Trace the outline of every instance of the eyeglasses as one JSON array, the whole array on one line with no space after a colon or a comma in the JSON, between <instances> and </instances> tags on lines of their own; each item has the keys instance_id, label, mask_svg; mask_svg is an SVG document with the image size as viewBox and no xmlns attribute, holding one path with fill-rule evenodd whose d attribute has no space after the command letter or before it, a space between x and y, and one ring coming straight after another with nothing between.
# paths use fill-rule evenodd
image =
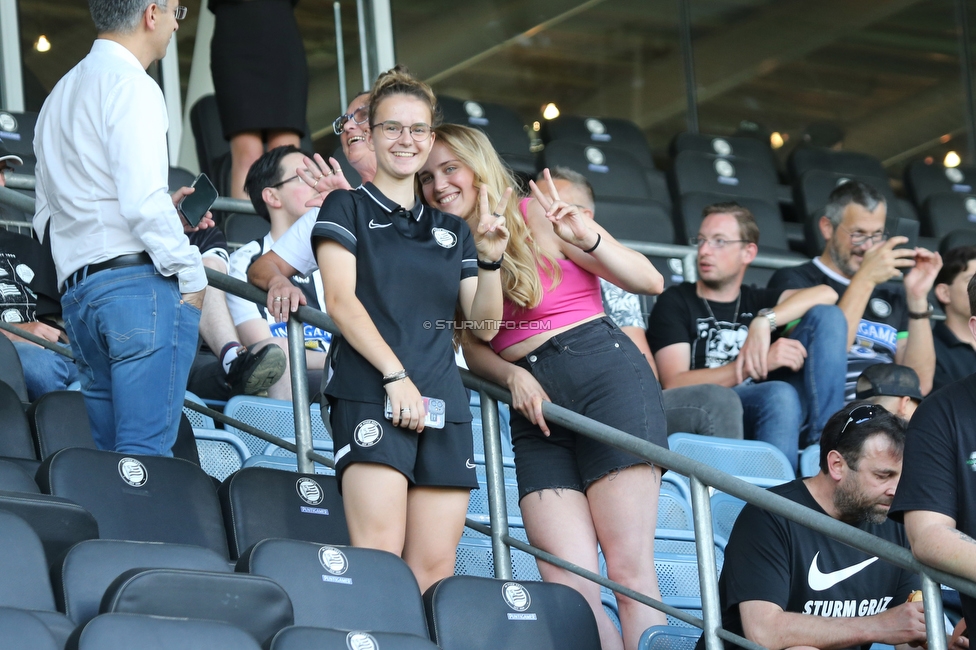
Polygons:
<instances>
[{"instance_id":1,"label":"eyeglasses","mask_svg":"<svg viewBox=\"0 0 976 650\"><path fill-rule=\"evenodd\" d=\"M853 232L839 224L836 229L842 230L848 234L852 247L856 248L866 245L869 247L876 242L880 243L886 241L890 235L886 230L869 234L858 232Z\"/></svg>"},{"instance_id":2,"label":"eyeglasses","mask_svg":"<svg viewBox=\"0 0 976 650\"><path fill-rule=\"evenodd\" d=\"M714 249L723 249L728 245L734 243L749 243L748 240L729 240L722 238L704 238L699 236L690 239L690 244L699 249L707 243Z\"/></svg>"},{"instance_id":3,"label":"eyeglasses","mask_svg":"<svg viewBox=\"0 0 976 650\"><path fill-rule=\"evenodd\" d=\"M341 115L334 120L332 125L335 134L340 135L343 131L345 125L351 118L356 125L364 124L368 119L368 105L359 108L349 114L345 114Z\"/></svg>"},{"instance_id":4,"label":"eyeglasses","mask_svg":"<svg viewBox=\"0 0 976 650\"><path fill-rule=\"evenodd\" d=\"M180 5L174 9L174 15L177 21L180 21L186 18L188 11L188 7L184 5Z\"/></svg>"},{"instance_id":5,"label":"eyeglasses","mask_svg":"<svg viewBox=\"0 0 976 650\"><path fill-rule=\"evenodd\" d=\"M839 433L842 437L848 427L850 424L859 425L871 420L879 415L881 410L878 406L871 404L866 404L854 408L850 413L847 421Z\"/></svg>"},{"instance_id":6,"label":"eyeglasses","mask_svg":"<svg viewBox=\"0 0 976 650\"><path fill-rule=\"evenodd\" d=\"M404 125L395 121L386 121L381 123L372 125L372 129L380 128L385 137L390 140L396 140L400 138L404 130L407 129L412 139L416 142L422 142L428 139L432 131L432 127L425 123L418 123L411 125Z\"/></svg>"},{"instance_id":7,"label":"eyeglasses","mask_svg":"<svg viewBox=\"0 0 976 650\"><path fill-rule=\"evenodd\" d=\"M297 174L293 176L276 183L266 187L278 188L292 181L301 178Z\"/></svg>"}]
</instances>

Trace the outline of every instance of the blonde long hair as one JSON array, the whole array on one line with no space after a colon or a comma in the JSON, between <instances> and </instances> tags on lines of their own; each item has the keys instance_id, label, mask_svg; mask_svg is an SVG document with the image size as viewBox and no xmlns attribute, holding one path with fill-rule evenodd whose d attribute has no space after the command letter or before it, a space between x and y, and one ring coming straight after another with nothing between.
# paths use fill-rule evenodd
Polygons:
<instances>
[{"instance_id":1,"label":"blonde long hair","mask_svg":"<svg viewBox=\"0 0 976 650\"><path fill-rule=\"evenodd\" d=\"M504 297L521 308L531 308L537 306L543 298L543 289L537 268L541 267L551 281L554 289L561 279L561 270L553 256L536 245L518 207L519 198L514 191L502 211L510 236L501 270ZM506 187L518 188L517 182L512 174L503 164L488 139L480 130L461 125L443 124L434 129L436 141L445 144L461 162L473 172L476 187L487 184L489 206L496 206L504 193ZM477 214L469 217L477 224Z\"/></svg>"}]
</instances>

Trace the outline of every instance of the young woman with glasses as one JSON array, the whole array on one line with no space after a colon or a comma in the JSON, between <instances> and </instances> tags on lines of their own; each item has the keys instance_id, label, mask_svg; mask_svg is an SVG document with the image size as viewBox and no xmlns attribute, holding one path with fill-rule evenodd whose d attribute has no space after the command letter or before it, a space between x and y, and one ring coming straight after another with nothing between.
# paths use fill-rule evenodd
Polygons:
<instances>
[{"instance_id":1,"label":"young woman with glasses","mask_svg":"<svg viewBox=\"0 0 976 650\"><path fill-rule=\"evenodd\" d=\"M531 185L533 197L518 201L505 195L504 188L514 182L484 135L466 126L444 125L437 128L432 152L418 178L427 204L463 217L475 229L480 219L477 198L482 193L503 198L499 208L512 235L500 270L505 296L503 328L490 343L466 335L463 352L472 371L509 388L513 396L512 429L521 511L532 544L592 571L599 572L597 544L603 549L610 578L653 598L660 598L653 555L661 470L638 458L553 424L544 422L541 403L548 400L666 448L666 425L659 386L648 363L631 340L604 315L598 275L632 292L655 294L663 289L663 279L646 258L622 245L584 213L592 210L592 201L578 175L564 174L577 182L559 179ZM599 585L540 561L539 568L544 580L572 585L586 597L598 621L603 649L636 648L641 634L649 626L666 624L663 613L618 595L623 640L602 607Z\"/></svg>"},{"instance_id":2,"label":"young woman with glasses","mask_svg":"<svg viewBox=\"0 0 976 650\"><path fill-rule=\"evenodd\" d=\"M430 153L435 100L429 87L398 67L380 76L371 93L366 141L376 156L376 177L356 190L336 190L323 203L311 237L325 288L327 309L342 334L333 344L334 373L325 391L331 407L336 463L352 544L382 549L402 556L412 569L422 590L454 573L455 551L462 533L470 489L476 488L468 401L455 360L452 339L455 309L474 322L499 321L502 310L502 290L497 268L509 238L503 221L492 214L486 193L481 194L479 218L472 229L453 216L423 205L414 194L414 179ZM474 335L485 341L493 337L496 329L475 329Z\"/></svg>"}]
</instances>

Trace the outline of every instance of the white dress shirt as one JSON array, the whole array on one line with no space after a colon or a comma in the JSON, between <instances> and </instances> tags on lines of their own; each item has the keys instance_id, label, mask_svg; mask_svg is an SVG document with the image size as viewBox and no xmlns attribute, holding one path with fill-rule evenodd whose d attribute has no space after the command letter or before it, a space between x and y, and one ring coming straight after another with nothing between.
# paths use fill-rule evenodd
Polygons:
<instances>
[{"instance_id":1,"label":"white dress shirt","mask_svg":"<svg viewBox=\"0 0 976 650\"><path fill-rule=\"evenodd\" d=\"M37 121L34 146L37 157L35 230L41 239L50 221L51 245L60 287L68 276L85 266L128 254L147 252L162 276L178 276L180 293L199 291L208 284L198 248L190 246L168 191L167 114L162 91L129 50L113 40L97 39L88 55L59 81L43 105Z\"/></svg>"}]
</instances>

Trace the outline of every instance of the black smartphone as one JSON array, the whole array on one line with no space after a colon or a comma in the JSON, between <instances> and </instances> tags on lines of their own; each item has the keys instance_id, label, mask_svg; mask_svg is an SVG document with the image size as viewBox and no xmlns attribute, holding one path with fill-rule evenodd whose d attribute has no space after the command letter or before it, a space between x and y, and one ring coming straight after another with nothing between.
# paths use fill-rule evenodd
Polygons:
<instances>
[{"instance_id":1,"label":"black smartphone","mask_svg":"<svg viewBox=\"0 0 976 650\"><path fill-rule=\"evenodd\" d=\"M201 174L196 177L191 186L196 191L180 200L178 207L179 212L191 227L196 227L212 206L218 197L218 192L206 174Z\"/></svg>"},{"instance_id":2,"label":"black smartphone","mask_svg":"<svg viewBox=\"0 0 976 650\"><path fill-rule=\"evenodd\" d=\"M918 245L919 231L920 224L916 220L905 218L899 218L896 225L894 236L903 236L908 238L908 242L895 246L896 249L913 249Z\"/></svg>"}]
</instances>

